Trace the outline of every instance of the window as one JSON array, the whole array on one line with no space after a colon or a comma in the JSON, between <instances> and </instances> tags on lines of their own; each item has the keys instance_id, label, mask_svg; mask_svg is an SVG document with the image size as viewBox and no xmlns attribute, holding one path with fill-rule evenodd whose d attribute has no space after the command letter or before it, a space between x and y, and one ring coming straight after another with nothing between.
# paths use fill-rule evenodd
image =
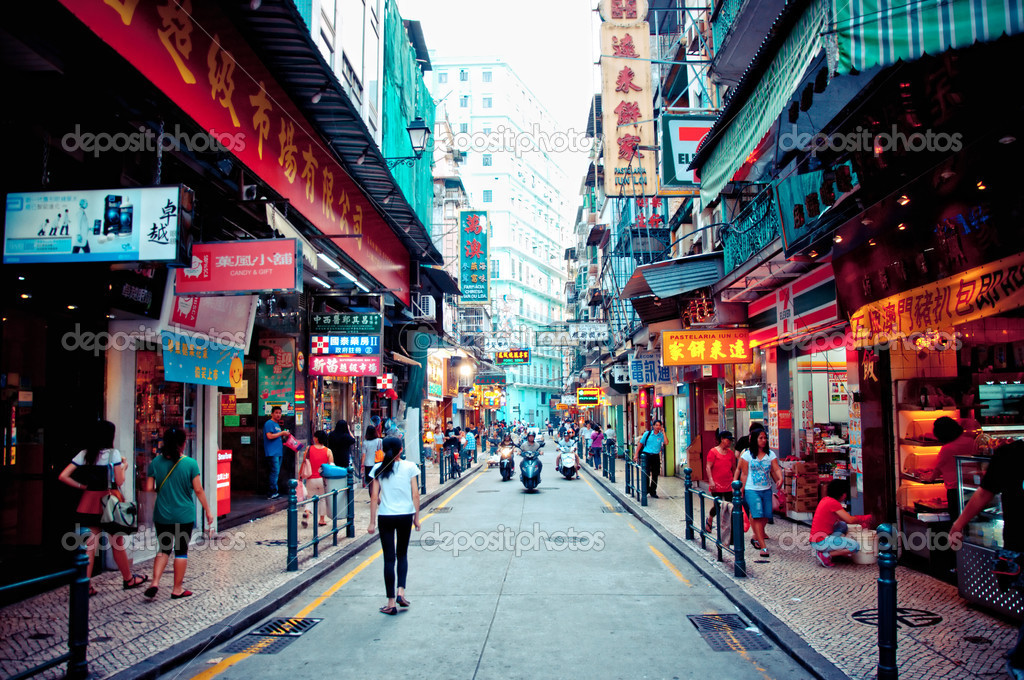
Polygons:
<instances>
[{"instance_id":1,"label":"window","mask_svg":"<svg viewBox=\"0 0 1024 680\"><path fill-rule=\"evenodd\" d=\"M469 96L460 96L459 103L460 108L468 108L469 104Z\"/></svg>"},{"instance_id":2,"label":"window","mask_svg":"<svg viewBox=\"0 0 1024 680\"><path fill-rule=\"evenodd\" d=\"M490 277L493 279L500 278L499 259L492 259L490 263L491 268L490 271Z\"/></svg>"},{"instance_id":3,"label":"window","mask_svg":"<svg viewBox=\"0 0 1024 680\"><path fill-rule=\"evenodd\" d=\"M482 154L482 166L492 166L492 154Z\"/></svg>"},{"instance_id":4,"label":"window","mask_svg":"<svg viewBox=\"0 0 1024 680\"><path fill-rule=\"evenodd\" d=\"M484 97L483 100L483 108L492 108L492 105L493 101L492 97Z\"/></svg>"},{"instance_id":5,"label":"window","mask_svg":"<svg viewBox=\"0 0 1024 680\"><path fill-rule=\"evenodd\" d=\"M438 72L437 76L439 84L443 84L448 82L448 76L447 72Z\"/></svg>"},{"instance_id":6,"label":"window","mask_svg":"<svg viewBox=\"0 0 1024 680\"><path fill-rule=\"evenodd\" d=\"M469 74L468 70L462 69L464 70L460 70L460 75L459 77L460 81L464 82L468 82L469 80Z\"/></svg>"},{"instance_id":7,"label":"window","mask_svg":"<svg viewBox=\"0 0 1024 680\"><path fill-rule=\"evenodd\" d=\"M468 133L468 124L466 123L460 123L459 131L463 134Z\"/></svg>"},{"instance_id":8,"label":"window","mask_svg":"<svg viewBox=\"0 0 1024 680\"><path fill-rule=\"evenodd\" d=\"M492 82L492 72L490 71L483 71L482 76L482 78L483 82Z\"/></svg>"},{"instance_id":9,"label":"window","mask_svg":"<svg viewBox=\"0 0 1024 680\"><path fill-rule=\"evenodd\" d=\"M491 203L493 198L493 194L492 190L483 190L482 202L487 203Z\"/></svg>"},{"instance_id":10,"label":"window","mask_svg":"<svg viewBox=\"0 0 1024 680\"><path fill-rule=\"evenodd\" d=\"M339 14L342 18L340 29L340 33L342 52L349 63L356 78L361 85L365 81L364 64L365 9L364 0L342 0L339 9Z\"/></svg>"}]
</instances>

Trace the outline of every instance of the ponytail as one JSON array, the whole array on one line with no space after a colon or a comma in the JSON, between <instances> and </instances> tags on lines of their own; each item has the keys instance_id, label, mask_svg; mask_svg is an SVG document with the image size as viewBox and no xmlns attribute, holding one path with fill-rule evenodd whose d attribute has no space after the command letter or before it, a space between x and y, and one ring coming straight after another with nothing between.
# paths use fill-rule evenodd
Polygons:
<instances>
[{"instance_id":1,"label":"ponytail","mask_svg":"<svg viewBox=\"0 0 1024 680\"><path fill-rule=\"evenodd\" d=\"M394 437L388 437L383 440L382 448L383 450L383 458L380 464L380 467L375 478L379 480L389 477L394 471L394 465L395 461L400 459L403 444L401 439Z\"/></svg>"}]
</instances>

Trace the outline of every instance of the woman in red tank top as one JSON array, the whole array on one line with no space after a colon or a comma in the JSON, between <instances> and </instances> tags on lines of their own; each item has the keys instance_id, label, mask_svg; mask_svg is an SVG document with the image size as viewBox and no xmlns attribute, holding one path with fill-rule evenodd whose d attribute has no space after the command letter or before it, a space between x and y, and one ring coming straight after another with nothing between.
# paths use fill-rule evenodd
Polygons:
<instances>
[{"instance_id":1,"label":"woman in red tank top","mask_svg":"<svg viewBox=\"0 0 1024 680\"><path fill-rule=\"evenodd\" d=\"M314 495L324 495L326 491L320 471L321 465L327 463L334 464L333 456L327 445L328 441L328 435L323 429L314 433L315 444L310 447L307 454L311 465L311 475L305 480L307 491L310 497ZM319 505L319 526L327 526L327 518L331 504L329 499L322 499Z\"/></svg>"}]
</instances>

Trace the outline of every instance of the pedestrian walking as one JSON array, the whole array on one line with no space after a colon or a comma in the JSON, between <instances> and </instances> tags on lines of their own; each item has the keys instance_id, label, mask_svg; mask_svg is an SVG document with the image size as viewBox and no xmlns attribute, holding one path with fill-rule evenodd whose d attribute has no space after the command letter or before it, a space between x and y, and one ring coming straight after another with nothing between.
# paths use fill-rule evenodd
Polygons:
<instances>
[{"instance_id":1,"label":"pedestrian walking","mask_svg":"<svg viewBox=\"0 0 1024 680\"><path fill-rule=\"evenodd\" d=\"M271 411L271 419L264 424L264 453L267 459L269 467L268 475L269 481L268 499L272 500L279 497L279 479L283 453L283 438L289 434L289 430L281 428L282 410L280 406L274 406Z\"/></svg>"},{"instance_id":2,"label":"pedestrian walking","mask_svg":"<svg viewBox=\"0 0 1024 680\"><path fill-rule=\"evenodd\" d=\"M762 430L752 437L751 448L740 456L739 479L743 486L744 499L749 510L754 536L751 540L752 545L760 550L760 556L766 557L770 556L766 545L765 526L772 513L773 480L780 489L783 483L783 474L776 455L768 446L768 433Z\"/></svg>"},{"instance_id":3,"label":"pedestrian walking","mask_svg":"<svg viewBox=\"0 0 1024 680\"><path fill-rule=\"evenodd\" d=\"M732 491L731 484L735 477L735 472L738 464L736 452L732 449L733 435L730 431L716 432L717 445L709 450L706 457L706 472L712 497L728 502L732 501ZM712 529L714 520L718 513L718 506L713 504L705 523L705 532L710 533Z\"/></svg>"},{"instance_id":4,"label":"pedestrian walking","mask_svg":"<svg viewBox=\"0 0 1024 680\"><path fill-rule=\"evenodd\" d=\"M91 578L99 535L103 499L113 491L117 491L125 480L124 463L121 453L113 445L116 429L112 421L100 420L92 426L86 440L86 448L79 452L58 476L58 481L83 492L76 509L76 524L89 530L86 545L88 560L87 575ZM147 577L133 574L124 543L124 536L120 534L109 535L114 561L121 573L125 590L138 587L147 581ZM89 594L94 596L98 592L90 582Z\"/></svg>"},{"instance_id":5,"label":"pedestrian walking","mask_svg":"<svg viewBox=\"0 0 1024 680\"><path fill-rule=\"evenodd\" d=\"M351 432L347 420L339 420L329 436L327 444L331 451L333 458L335 464L346 468L350 466L351 458L351 450L356 441ZM358 477L361 472L356 464L356 473Z\"/></svg>"},{"instance_id":6,"label":"pedestrian walking","mask_svg":"<svg viewBox=\"0 0 1024 680\"><path fill-rule=\"evenodd\" d=\"M589 435L589 451L595 468L601 470L601 455L604 442L604 433L597 424L592 424L592 429Z\"/></svg>"},{"instance_id":7,"label":"pedestrian walking","mask_svg":"<svg viewBox=\"0 0 1024 680\"><path fill-rule=\"evenodd\" d=\"M324 481L320 471L323 464L334 464L333 454L328 447L328 434L321 430L314 433L315 444L308 448L306 455L303 459L303 465L300 465L300 479L302 475L302 468L308 458L309 465L309 476L301 479L306 483L307 498L317 495L322 496L326 493ZM328 500L324 498L319 507L319 526L326 526L328 514ZM309 516L309 510L305 509L303 515L303 527L307 526L307 520Z\"/></svg>"},{"instance_id":8,"label":"pedestrian walking","mask_svg":"<svg viewBox=\"0 0 1024 680\"><path fill-rule=\"evenodd\" d=\"M194 503L197 498L203 509L207 526L212 526L214 519L200 480L200 468L195 460L182 454L186 439L185 431L173 427L165 431L163 453L151 461L147 473L146 490L150 492L156 491L153 518L157 541L158 552L154 559L152 584L144 593L146 598L156 597L160 581L172 552L174 553L172 600L190 596L192 592L182 587L187 567L188 549L194 527L195 517Z\"/></svg>"},{"instance_id":9,"label":"pedestrian walking","mask_svg":"<svg viewBox=\"0 0 1024 680\"><path fill-rule=\"evenodd\" d=\"M639 461L639 452L647 453L647 468L645 472L648 477L648 494L654 498L659 498L657 494L657 487L661 465L661 455L665 446L665 438L662 420L655 420L651 430L642 435L638 439L637 451L634 455L634 462Z\"/></svg>"},{"instance_id":10,"label":"pedestrian walking","mask_svg":"<svg viewBox=\"0 0 1024 680\"><path fill-rule=\"evenodd\" d=\"M1024 589L1024 581L1019 568L1024 550L1024 441L1018 440L998 448L991 459L980 487L971 496L959 517L954 522L950 531L950 544L956 550L962 545L962 534L968 523L984 510L992 506L992 502L997 494L1001 495L1004 524L1003 531L1004 545L998 556L999 562L992 568L994 572L1002 572L1007 575L998 577L1000 588L1004 590L1008 587ZM1024 680L1024 624L1022 624L1015 646L1007 653L1007 671L1014 680Z\"/></svg>"},{"instance_id":11,"label":"pedestrian walking","mask_svg":"<svg viewBox=\"0 0 1024 680\"><path fill-rule=\"evenodd\" d=\"M377 452L381 450L383 440L379 437L376 426L371 425L367 427L363 441L361 445L361 458L363 469L363 487L368 486L370 481L369 474L371 469L378 461L377 456Z\"/></svg>"},{"instance_id":12,"label":"pedestrian walking","mask_svg":"<svg viewBox=\"0 0 1024 680\"><path fill-rule=\"evenodd\" d=\"M412 528L420 531L419 505L420 501L418 482L419 468L415 463L401 459L402 441L396 438L386 438L383 443L384 459L373 467L369 475L371 479L371 495L369 535L379 530L384 559L384 578L388 604L380 609L381 613L392 615L398 614L398 606L409 607L411 602L405 598L408 569L408 546Z\"/></svg>"}]
</instances>

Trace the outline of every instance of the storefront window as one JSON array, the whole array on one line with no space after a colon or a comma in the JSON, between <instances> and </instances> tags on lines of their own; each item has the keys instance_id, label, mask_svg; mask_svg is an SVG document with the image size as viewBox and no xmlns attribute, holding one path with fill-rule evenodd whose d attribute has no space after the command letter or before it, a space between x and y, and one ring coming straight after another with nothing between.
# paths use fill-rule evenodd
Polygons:
<instances>
[{"instance_id":1,"label":"storefront window","mask_svg":"<svg viewBox=\"0 0 1024 680\"><path fill-rule=\"evenodd\" d=\"M765 350L754 350L753 355L754 361L749 364L741 364L727 367L725 383L725 408L727 429L731 429L737 438L747 434L751 423L755 422L764 424L765 420L765 408L763 402L763 393L765 389L763 370L765 355Z\"/></svg>"},{"instance_id":2,"label":"storefront window","mask_svg":"<svg viewBox=\"0 0 1024 680\"><path fill-rule=\"evenodd\" d=\"M845 470L849 439L850 401L847 380L847 359L845 349L833 349L799 356L796 361L797 369L793 377L794 384L793 401L799 417L794 451L797 456L807 459L819 458L819 473L832 474L837 462L842 462L841 468Z\"/></svg>"}]
</instances>

